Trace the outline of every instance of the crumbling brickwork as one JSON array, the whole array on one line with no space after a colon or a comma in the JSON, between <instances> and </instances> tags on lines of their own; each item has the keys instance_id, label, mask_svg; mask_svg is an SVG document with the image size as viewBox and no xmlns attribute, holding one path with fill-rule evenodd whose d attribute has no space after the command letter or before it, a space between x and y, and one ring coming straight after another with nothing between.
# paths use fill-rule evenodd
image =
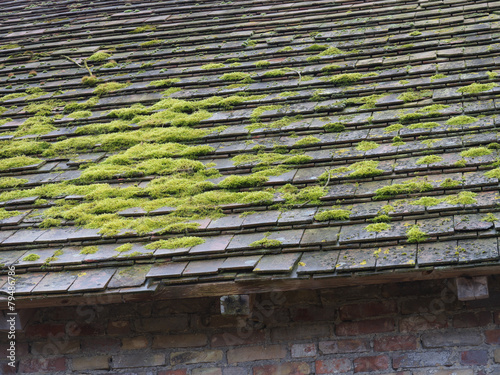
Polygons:
<instances>
[{"instance_id":1,"label":"crumbling brickwork","mask_svg":"<svg viewBox=\"0 0 500 375\"><path fill-rule=\"evenodd\" d=\"M143 302L115 305L90 305L39 309L24 331L19 333L17 342L19 373L65 374L224 375L352 374L447 375L500 374L500 277L490 277L490 298L468 302L459 302L456 297L453 280L417 282L319 290L307 290L256 295L251 315L245 317L220 315L218 298L207 298ZM4 363L3 373L14 373ZM7 351L2 340L2 352Z\"/></svg>"}]
</instances>

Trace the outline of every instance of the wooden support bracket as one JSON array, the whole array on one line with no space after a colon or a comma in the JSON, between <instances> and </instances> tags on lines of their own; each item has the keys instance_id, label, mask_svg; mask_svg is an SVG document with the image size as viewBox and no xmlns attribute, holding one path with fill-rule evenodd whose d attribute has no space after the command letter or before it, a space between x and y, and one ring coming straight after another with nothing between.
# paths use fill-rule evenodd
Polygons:
<instances>
[{"instance_id":1,"label":"wooden support bracket","mask_svg":"<svg viewBox=\"0 0 500 375\"><path fill-rule=\"evenodd\" d=\"M487 276L480 276L476 277L460 277L456 278L457 296L460 301L467 301L480 299L484 299L489 297Z\"/></svg>"}]
</instances>

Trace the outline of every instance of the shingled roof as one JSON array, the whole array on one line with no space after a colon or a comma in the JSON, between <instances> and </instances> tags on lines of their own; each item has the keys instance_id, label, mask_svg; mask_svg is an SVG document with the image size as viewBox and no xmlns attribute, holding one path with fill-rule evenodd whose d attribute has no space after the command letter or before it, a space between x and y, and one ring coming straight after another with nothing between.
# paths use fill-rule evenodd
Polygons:
<instances>
[{"instance_id":1,"label":"shingled roof","mask_svg":"<svg viewBox=\"0 0 500 375\"><path fill-rule=\"evenodd\" d=\"M18 306L42 306L105 295L109 301L125 301L148 296L174 297L327 286L496 272L500 269L498 245L499 157L498 131L500 107L497 68L500 64L500 2L451 0L435 1L175 1L84 1L74 2L2 2L0 33L0 261L3 265L0 287L7 291L7 265L16 265Z\"/></svg>"}]
</instances>

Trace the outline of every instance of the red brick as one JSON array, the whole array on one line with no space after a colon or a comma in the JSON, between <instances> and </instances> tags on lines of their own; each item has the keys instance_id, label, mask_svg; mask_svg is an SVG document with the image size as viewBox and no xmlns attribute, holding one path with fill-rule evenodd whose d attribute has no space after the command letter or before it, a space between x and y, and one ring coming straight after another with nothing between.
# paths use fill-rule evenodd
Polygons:
<instances>
[{"instance_id":1,"label":"red brick","mask_svg":"<svg viewBox=\"0 0 500 375\"><path fill-rule=\"evenodd\" d=\"M287 350L283 346L279 345L269 345L267 346L259 346L247 347L231 349L227 352L227 360L229 364L252 361L260 360L277 359L286 358Z\"/></svg>"},{"instance_id":2,"label":"red brick","mask_svg":"<svg viewBox=\"0 0 500 375\"><path fill-rule=\"evenodd\" d=\"M86 357L74 358L72 361L72 366L73 370L81 371L84 370L98 370L102 369L105 370L109 369L109 356L101 356Z\"/></svg>"},{"instance_id":3,"label":"red brick","mask_svg":"<svg viewBox=\"0 0 500 375\"><path fill-rule=\"evenodd\" d=\"M308 364L303 362L298 362L296 363L286 363L276 364L254 367L253 370L253 375L305 375L310 374L310 368Z\"/></svg>"},{"instance_id":4,"label":"red brick","mask_svg":"<svg viewBox=\"0 0 500 375\"><path fill-rule=\"evenodd\" d=\"M372 372L380 370L384 370L388 369L389 365L389 357L384 355L376 356L359 357L354 360L354 372Z\"/></svg>"},{"instance_id":5,"label":"red brick","mask_svg":"<svg viewBox=\"0 0 500 375\"><path fill-rule=\"evenodd\" d=\"M26 338L33 339L40 338L53 337L59 335L63 335L66 333L64 324L35 324L27 327L25 334Z\"/></svg>"},{"instance_id":6,"label":"red brick","mask_svg":"<svg viewBox=\"0 0 500 375\"><path fill-rule=\"evenodd\" d=\"M288 292L283 295L284 299L284 306L301 306L320 305L321 303L318 292L313 290L298 290L294 291Z\"/></svg>"},{"instance_id":7,"label":"red brick","mask_svg":"<svg viewBox=\"0 0 500 375\"><path fill-rule=\"evenodd\" d=\"M170 358L170 365L185 364L202 363L217 362L222 360L223 354L222 350L204 350L202 351L197 351L175 352L171 353Z\"/></svg>"},{"instance_id":8,"label":"red brick","mask_svg":"<svg viewBox=\"0 0 500 375\"><path fill-rule=\"evenodd\" d=\"M415 350L417 347L417 337L409 335L404 335L400 336L388 336L376 338L374 341L374 350L382 352L390 351L407 350Z\"/></svg>"},{"instance_id":9,"label":"red brick","mask_svg":"<svg viewBox=\"0 0 500 375\"><path fill-rule=\"evenodd\" d=\"M348 340L328 341L324 341L319 343L319 348L322 354L348 353L360 352L364 352L370 350L370 344L369 340L355 339L346 339Z\"/></svg>"},{"instance_id":10,"label":"red brick","mask_svg":"<svg viewBox=\"0 0 500 375\"><path fill-rule=\"evenodd\" d=\"M207 342L207 337L203 334L186 334L182 335L165 335L155 336L153 341L152 348L175 348L192 347L196 347L205 346Z\"/></svg>"},{"instance_id":11,"label":"red brick","mask_svg":"<svg viewBox=\"0 0 500 375\"><path fill-rule=\"evenodd\" d=\"M316 355L316 345L313 343L310 343L306 344L293 344L291 348L291 354L293 358L310 357L315 357Z\"/></svg>"},{"instance_id":12,"label":"red brick","mask_svg":"<svg viewBox=\"0 0 500 375\"><path fill-rule=\"evenodd\" d=\"M494 313L494 321L496 325L500 325L500 311L498 311Z\"/></svg>"},{"instance_id":13,"label":"red brick","mask_svg":"<svg viewBox=\"0 0 500 375\"><path fill-rule=\"evenodd\" d=\"M17 373L16 368L8 365L10 364L2 362L1 364L0 362L0 374L7 375L14 375Z\"/></svg>"},{"instance_id":14,"label":"red brick","mask_svg":"<svg viewBox=\"0 0 500 375\"><path fill-rule=\"evenodd\" d=\"M20 365L20 372L23 373L49 372L66 371L66 362L65 358L52 358L48 359L38 358L33 358L29 359L25 359L21 360Z\"/></svg>"},{"instance_id":15,"label":"red brick","mask_svg":"<svg viewBox=\"0 0 500 375\"><path fill-rule=\"evenodd\" d=\"M395 301L378 301L374 302L370 302L346 305L340 307L340 319L345 321L346 320L355 320L384 315L393 314L397 312L397 306Z\"/></svg>"},{"instance_id":16,"label":"red brick","mask_svg":"<svg viewBox=\"0 0 500 375\"><path fill-rule=\"evenodd\" d=\"M211 347L217 347L239 345L249 345L263 343L266 339L266 334L264 330L256 330L249 329L249 330L231 331L227 331L220 333L214 334L211 338L210 343Z\"/></svg>"},{"instance_id":17,"label":"red brick","mask_svg":"<svg viewBox=\"0 0 500 375\"><path fill-rule=\"evenodd\" d=\"M147 318L136 320L135 325L137 331L159 331L163 332L168 331L180 331L185 330L188 326L188 315L182 315L180 316L174 316L158 318Z\"/></svg>"},{"instance_id":18,"label":"red brick","mask_svg":"<svg viewBox=\"0 0 500 375\"><path fill-rule=\"evenodd\" d=\"M177 369L179 370L174 370L160 371L159 370L158 375L186 375L187 373L187 369Z\"/></svg>"},{"instance_id":19,"label":"red brick","mask_svg":"<svg viewBox=\"0 0 500 375\"><path fill-rule=\"evenodd\" d=\"M486 365L488 361L488 352L484 350L471 350L469 351L465 351L461 353L461 363L464 365Z\"/></svg>"},{"instance_id":20,"label":"red brick","mask_svg":"<svg viewBox=\"0 0 500 375\"><path fill-rule=\"evenodd\" d=\"M86 338L81 340L81 346L82 350L89 352L115 353L115 352L119 351L121 344L120 340L118 338L102 337L92 337L90 338Z\"/></svg>"},{"instance_id":21,"label":"red brick","mask_svg":"<svg viewBox=\"0 0 500 375\"><path fill-rule=\"evenodd\" d=\"M340 373L350 371L352 368L351 360L343 358L341 359L319 360L315 362L316 368L316 373L321 374Z\"/></svg>"},{"instance_id":22,"label":"red brick","mask_svg":"<svg viewBox=\"0 0 500 375\"><path fill-rule=\"evenodd\" d=\"M84 336L92 336L105 335L105 327L98 323L88 323L90 324L82 323L76 323L72 326L68 325L66 327L68 335L81 337Z\"/></svg>"},{"instance_id":23,"label":"red brick","mask_svg":"<svg viewBox=\"0 0 500 375\"><path fill-rule=\"evenodd\" d=\"M130 333L130 325L129 321L121 320L117 321L111 321L108 323L107 332L108 335L126 335Z\"/></svg>"},{"instance_id":24,"label":"red brick","mask_svg":"<svg viewBox=\"0 0 500 375\"><path fill-rule=\"evenodd\" d=\"M137 337L127 338L123 338L122 341L122 349L125 350L132 350L143 349L147 347L149 343L149 339L147 337L143 336L135 336Z\"/></svg>"},{"instance_id":25,"label":"red brick","mask_svg":"<svg viewBox=\"0 0 500 375\"><path fill-rule=\"evenodd\" d=\"M329 309L321 307L300 307L291 309L291 317L293 321L300 322L305 322L328 321L333 321L335 318L335 309Z\"/></svg>"},{"instance_id":26,"label":"red brick","mask_svg":"<svg viewBox=\"0 0 500 375\"><path fill-rule=\"evenodd\" d=\"M395 327L394 319L390 318L380 318L378 319L368 320L352 322L343 322L337 325L336 330L336 334L340 336L352 336L377 333L388 332L394 331Z\"/></svg>"},{"instance_id":27,"label":"red brick","mask_svg":"<svg viewBox=\"0 0 500 375\"><path fill-rule=\"evenodd\" d=\"M457 310L460 306L460 302L453 296L454 300L450 302L447 298L445 303L441 297L437 296L435 297L420 297L413 299L406 300L401 303L401 312L403 315L408 314L413 314L417 313L421 314L430 313L436 314L445 311L452 311Z\"/></svg>"},{"instance_id":28,"label":"red brick","mask_svg":"<svg viewBox=\"0 0 500 375\"><path fill-rule=\"evenodd\" d=\"M426 314L422 315L418 315L406 317L400 320L400 332L417 332L427 330L431 330L445 328L448 326L447 317L445 314L434 315L430 314Z\"/></svg>"},{"instance_id":29,"label":"red brick","mask_svg":"<svg viewBox=\"0 0 500 375\"><path fill-rule=\"evenodd\" d=\"M487 311L475 313L469 312L458 314L453 317L453 326L456 328L465 328L480 327L488 325L491 321L491 312Z\"/></svg>"},{"instance_id":30,"label":"red brick","mask_svg":"<svg viewBox=\"0 0 500 375\"><path fill-rule=\"evenodd\" d=\"M58 339L49 339L44 341L38 342L33 342L31 348L32 354L46 358L53 355L68 354L77 353L81 350L80 345L80 341L77 339L69 339L63 335L60 340Z\"/></svg>"},{"instance_id":31,"label":"red brick","mask_svg":"<svg viewBox=\"0 0 500 375\"><path fill-rule=\"evenodd\" d=\"M28 355L29 351L29 348L28 343L15 342L15 348L16 356L17 358L21 358ZM1 343L0 344L0 353L5 354L3 353L7 353L10 348L10 343L8 342L3 342ZM53 354L58 354L56 353L50 353ZM6 334L5 337L7 336Z\"/></svg>"},{"instance_id":32,"label":"red brick","mask_svg":"<svg viewBox=\"0 0 500 375\"><path fill-rule=\"evenodd\" d=\"M286 341L307 339L311 339L317 337L330 337L330 329L331 325L325 323L323 324L303 324L298 326L286 327L280 327L272 329L271 334L271 339L273 342L282 341Z\"/></svg>"},{"instance_id":33,"label":"red brick","mask_svg":"<svg viewBox=\"0 0 500 375\"><path fill-rule=\"evenodd\" d=\"M500 345L500 329L495 329L497 330L487 330L485 331L486 343L491 344Z\"/></svg>"},{"instance_id":34,"label":"red brick","mask_svg":"<svg viewBox=\"0 0 500 375\"><path fill-rule=\"evenodd\" d=\"M191 375L222 375L222 369L220 368L196 368L198 369L194 369L191 371Z\"/></svg>"}]
</instances>

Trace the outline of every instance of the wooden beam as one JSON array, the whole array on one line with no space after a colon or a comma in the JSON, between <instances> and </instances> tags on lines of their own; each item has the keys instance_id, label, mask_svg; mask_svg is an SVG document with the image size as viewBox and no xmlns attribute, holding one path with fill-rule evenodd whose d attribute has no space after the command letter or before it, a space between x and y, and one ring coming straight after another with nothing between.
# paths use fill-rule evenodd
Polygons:
<instances>
[{"instance_id":1,"label":"wooden beam","mask_svg":"<svg viewBox=\"0 0 500 375\"><path fill-rule=\"evenodd\" d=\"M320 278L298 279L263 280L238 282L232 281L177 285L159 286L154 293L133 293L125 294L108 292L73 296L67 294L63 296L44 295L39 297L35 295L25 296L16 296L16 309L76 305L87 304L108 304L128 302L136 302L158 300L209 297L218 297L226 295L249 294L272 292L281 292L305 289L319 289L404 282L432 280L452 278L484 276L500 274L500 265L468 266L460 268L454 267L430 268L365 274L355 274L351 276L345 275ZM7 301L0 301L0 310L6 309Z\"/></svg>"}]
</instances>

